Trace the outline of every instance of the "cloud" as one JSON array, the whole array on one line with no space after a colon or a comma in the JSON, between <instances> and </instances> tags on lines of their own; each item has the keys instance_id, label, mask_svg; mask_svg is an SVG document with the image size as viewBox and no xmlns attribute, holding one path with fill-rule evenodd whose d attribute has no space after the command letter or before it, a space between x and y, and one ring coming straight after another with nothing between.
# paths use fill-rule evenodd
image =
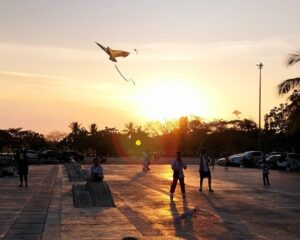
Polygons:
<instances>
[{"instance_id":1,"label":"cloud","mask_svg":"<svg viewBox=\"0 0 300 240\"><path fill-rule=\"evenodd\" d=\"M45 79L49 80L50 79L68 81L71 79L59 76L48 75L35 73L19 72L4 71L0 71L0 75L10 76L15 77L27 78L36 79Z\"/></svg>"},{"instance_id":2,"label":"cloud","mask_svg":"<svg viewBox=\"0 0 300 240\"><path fill-rule=\"evenodd\" d=\"M19 55L24 55L37 56L49 58L54 59L80 60L101 60L97 54L99 54L99 52L95 44L95 50L89 50L69 48L49 46L39 46L16 44L0 43L0 53ZM92 46L93 42L91 42Z\"/></svg>"},{"instance_id":3,"label":"cloud","mask_svg":"<svg viewBox=\"0 0 300 240\"><path fill-rule=\"evenodd\" d=\"M293 37L287 38L276 37L274 38L269 38L257 40L231 41L220 41L204 43L158 43L148 44L140 47L139 51L140 55L137 59L141 60L156 61L183 60L213 60L226 59L234 57L249 57L258 55L272 57L280 57L290 51L292 43L293 41L296 48L296 44Z\"/></svg>"},{"instance_id":4,"label":"cloud","mask_svg":"<svg viewBox=\"0 0 300 240\"><path fill-rule=\"evenodd\" d=\"M233 56L248 54L248 55L267 52L273 56L280 52L290 51L292 44L297 44L295 40L299 38L299 36L290 36L285 38L281 37L268 38L256 40L230 41L201 42L197 43L193 42L164 42L135 45L131 44L121 43L110 46L113 49L121 49L131 52L131 55L126 58L126 61L159 61L182 60L204 60L229 58ZM108 61L107 55L103 52L91 41L90 46L85 46L93 50L91 50L49 46L39 46L16 44L0 43L0 53L23 55L36 56L45 58L69 60L82 61ZM138 54L134 53L134 48L138 48Z\"/></svg>"}]
</instances>

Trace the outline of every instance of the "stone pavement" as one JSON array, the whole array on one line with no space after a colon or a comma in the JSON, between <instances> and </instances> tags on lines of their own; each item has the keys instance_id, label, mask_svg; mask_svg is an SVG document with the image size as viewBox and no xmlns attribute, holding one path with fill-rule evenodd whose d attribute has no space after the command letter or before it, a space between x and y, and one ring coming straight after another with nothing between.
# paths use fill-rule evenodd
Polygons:
<instances>
[{"instance_id":1,"label":"stone pavement","mask_svg":"<svg viewBox=\"0 0 300 240\"><path fill-rule=\"evenodd\" d=\"M187 197L184 201L181 196L178 184L173 202L169 197L169 189L172 178L171 166L165 165L151 165L151 171L144 173L139 165L104 165L105 179L110 186L117 208L74 208L71 190L73 184L69 181L65 168L61 165L40 165L30 167L29 188L18 188L18 177L12 177L0 178L0 239L61 239L66 240L73 239L121 239L125 237L135 237L139 239L284 239L300 239L300 175L296 173L291 173L272 171L270 175L271 186L267 188L262 186L261 172L257 169L249 169L231 168L226 173L222 167L216 167L212 172L214 193L207 192L207 179L204 180L204 192L198 192L199 185L198 166L189 166L185 174ZM184 213L192 213L192 209L196 209L196 213L181 219Z\"/></svg>"}]
</instances>

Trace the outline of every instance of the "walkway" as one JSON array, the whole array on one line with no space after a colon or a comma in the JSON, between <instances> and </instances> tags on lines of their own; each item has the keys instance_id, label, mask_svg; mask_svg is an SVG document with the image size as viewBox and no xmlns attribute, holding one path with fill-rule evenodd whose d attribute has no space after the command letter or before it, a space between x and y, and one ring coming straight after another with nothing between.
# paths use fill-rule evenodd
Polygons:
<instances>
[{"instance_id":1,"label":"walkway","mask_svg":"<svg viewBox=\"0 0 300 240\"><path fill-rule=\"evenodd\" d=\"M151 171L144 173L139 165L104 165L105 173L105 180L110 184L117 208L74 208L71 191L72 184L68 179L64 167L60 165L30 166L29 187L18 188L18 177L10 177L0 178L0 239L55 239L59 240L80 239L120 239L131 236L140 239L273 239L300 239L300 233L300 178L300 174L272 171L270 177L271 185L268 189L262 186L261 172L256 169L249 169L231 168L226 173L222 167L217 167L212 172L214 193L208 193L207 188L207 182L205 179L203 192L198 192L199 182L197 166L188 166L186 173L187 200L182 199L178 185L173 202L169 199L169 190L172 174L169 165L159 165L151 166ZM183 217L185 212L192 216Z\"/></svg>"}]
</instances>

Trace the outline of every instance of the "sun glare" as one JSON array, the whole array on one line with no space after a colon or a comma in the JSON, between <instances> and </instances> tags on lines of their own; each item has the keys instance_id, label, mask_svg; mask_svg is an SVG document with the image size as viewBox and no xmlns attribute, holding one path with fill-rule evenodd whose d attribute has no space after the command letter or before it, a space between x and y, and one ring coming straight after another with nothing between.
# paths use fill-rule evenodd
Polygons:
<instances>
[{"instance_id":1,"label":"sun glare","mask_svg":"<svg viewBox=\"0 0 300 240\"><path fill-rule=\"evenodd\" d=\"M187 81L185 82L177 80L168 80L170 81L155 82L140 92L137 98L140 106L140 111L145 119L156 120L176 119L182 116L194 115L198 115L205 118L208 117L209 113L207 104L205 100L205 96L200 92L197 91L197 88L192 85Z\"/></svg>"}]
</instances>

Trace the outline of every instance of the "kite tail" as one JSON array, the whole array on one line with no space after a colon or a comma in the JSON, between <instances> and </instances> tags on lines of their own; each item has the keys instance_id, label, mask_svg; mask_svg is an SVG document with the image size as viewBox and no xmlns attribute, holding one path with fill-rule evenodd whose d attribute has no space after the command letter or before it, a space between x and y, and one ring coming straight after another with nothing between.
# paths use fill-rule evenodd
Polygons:
<instances>
[{"instance_id":1,"label":"kite tail","mask_svg":"<svg viewBox=\"0 0 300 240\"><path fill-rule=\"evenodd\" d=\"M127 79L121 72L117 66L116 64L115 67L116 68L118 72L121 76L126 82L128 81L132 81L132 82L135 86L135 82L131 79Z\"/></svg>"}]
</instances>

